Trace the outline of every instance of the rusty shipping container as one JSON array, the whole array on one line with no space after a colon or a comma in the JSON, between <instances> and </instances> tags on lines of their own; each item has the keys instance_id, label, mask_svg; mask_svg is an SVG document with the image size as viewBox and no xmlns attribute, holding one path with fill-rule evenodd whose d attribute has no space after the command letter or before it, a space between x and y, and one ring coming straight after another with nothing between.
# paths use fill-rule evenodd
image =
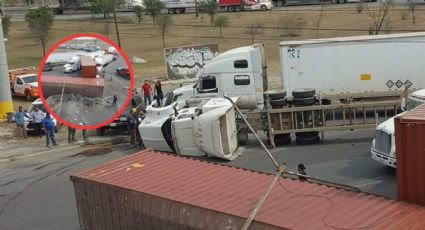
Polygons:
<instances>
[{"instance_id":1,"label":"rusty shipping container","mask_svg":"<svg viewBox=\"0 0 425 230\"><path fill-rule=\"evenodd\" d=\"M41 81L41 86L43 97L47 98L52 95L61 95L64 86L65 86L64 91L65 94L78 94L87 97L94 98L103 96L104 84L104 79L94 78L69 77L59 76L42 76Z\"/></svg>"},{"instance_id":2,"label":"rusty shipping container","mask_svg":"<svg viewBox=\"0 0 425 230\"><path fill-rule=\"evenodd\" d=\"M399 116L395 120L396 155L397 169L397 196L398 200L411 202L425 206L425 104L418 107Z\"/></svg>"},{"instance_id":3,"label":"rusty shipping container","mask_svg":"<svg viewBox=\"0 0 425 230\"><path fill-rule=\"evenodd\" d=\"M85 78L96 78L96 64L94 60L89 56L81 56L81 69L82 77Z\"/></svg>"},{"instance_id":4,"label":"rusty shipping container","mask_svg":"<svg viewBox=\"0 0 425 230\"><path fill-rule=\"evenodd\" d=\"M149 150L145 150L94 168L72 175L81 230L101 229L128 230L141 229L145 230L178 229L240 229L259 198L274 179L272 175L174 155ZM425 208L372 195L281 177L257 215L250 229L392 229L425 229Z\"/></svg>"}]
</instances>

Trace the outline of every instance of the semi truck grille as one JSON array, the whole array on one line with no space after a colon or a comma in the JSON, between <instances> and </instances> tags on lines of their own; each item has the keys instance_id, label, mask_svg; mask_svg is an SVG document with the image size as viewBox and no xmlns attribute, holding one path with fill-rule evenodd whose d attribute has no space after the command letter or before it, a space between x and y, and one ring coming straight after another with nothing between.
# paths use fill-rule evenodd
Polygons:
<instances>
[{"instance_id":1,"label":"semi truck grille","mask_svg":"<svg viewBox=\"0 0 425 230\"><path fill-rule=\"evenodd\" d=\"M383 153L389 154L391 149L391 135L381 130L377 130L375 134L375 148L379 151Z\"/></svg>"}]
</instances>

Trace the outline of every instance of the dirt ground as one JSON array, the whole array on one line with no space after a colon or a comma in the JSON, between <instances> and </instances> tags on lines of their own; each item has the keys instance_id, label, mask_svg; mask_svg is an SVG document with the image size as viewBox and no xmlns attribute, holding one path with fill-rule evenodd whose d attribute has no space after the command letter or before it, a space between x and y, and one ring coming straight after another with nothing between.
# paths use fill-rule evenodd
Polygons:
<instances>
[{"instance_id":1,"label":"dirt ground","mask_svg":"<svg viewBox=\"0 0 425 230\"><path fill-rule=\"evenodd\" d=\"M203 15L197 19L194 14L172 15L173 24L170 28L166 37L166 46L171 47L197 44L218 43L220 52L233 48L251 44L251 40L246 32L247 28L242 28L258 22L264 27L283 27L282 18L287 15L291 17L297 16L303 19L306 23L299 36L287 37L282 36L284 32L282 29L270 28L263 28L255 38L255 42L264 43L267 57L269 75L274 87L280 87L278 45L280 41L316 38L315 28L320 14L320 6L311 10L298 10L257 12L229 13L217 13L215 17L222 16L228 17L230 22L228 28L223 28L223 38L220 38L219 28L210 27L210 19L208 15ZM133 64L137 84L143 79L152 79L165 77L164 57L162 40L158 28L153 29L152 20L149 16L145 16L141 24L138 24L135 17L128 17L122 18L119 27L122 40L122 47L130 59L134 56L141 57L149 62L142 64ZM320 29L338 29L336 30L320 30L316 33L318 38L359 35L367 35L372 21L365 11L358 13L355 7L336 9L338 8L325 8L320 23ZM7 49L8 61L11 69L31 65L38 65L42 57L41 44L30 35L25 22L14 22L11 29ZM56 21L50 33L49 47L65 36L77 33L95 33L102 34L115 41L115 32L113 24L108 24L106 20L91 20L65 21ZM412 25L411 16L409 12L406 21L401 19L402 11L406 11L407 6L396 6L389 12L387 22L383 24L383 29L388 29L392 33L399 33L403 30L425 30L425 6L416 6L416 24Z\"/></svg>"}]
</instances>

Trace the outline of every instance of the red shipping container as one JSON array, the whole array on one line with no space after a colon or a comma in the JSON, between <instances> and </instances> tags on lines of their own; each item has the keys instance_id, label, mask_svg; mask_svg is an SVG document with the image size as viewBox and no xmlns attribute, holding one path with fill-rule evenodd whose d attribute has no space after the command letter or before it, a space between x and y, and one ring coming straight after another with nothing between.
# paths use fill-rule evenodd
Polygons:
<instances>
[{"instance_id":1,"label":"red shipping container","mask_svg":"<svg viewBox=\"0 0 425 230\"><path fill-rule=\"evenodd\" d=\"M94 98L103 96L104 83L104 79L100 78L87 78L75 77L53 76L42 76L41 81L42 92L44 97L47 98L53 95L61 95L63 89L65 94L78 94L87 97Z\"/></svg>"},{"instance_id":2,"label":"red shipping container","mask_svg":"<svg viewBox=\"0 0 425 230\"><path fill-rule=\"evenodd\" d=\"M397 186L397 196L398 200L410 202L425 206L425 105L422 105L400 116L396 117L395 122L396 154Z\"/></svg>"},{"instance_id":3,"label":"red shipping container","mask_svg":"<svg viewBox=\"0 0 425 230\"><path fill-rule=\"evenodd\" d=\"M81 56L81 69L82 77L85 78L96 78L96 64L94 60L89 56Z\"/></svg>"},{"instance_id":4,"label":"red shipping container","mask_svg":"<svg viewBox=\"0 0 425 230\"><path fill-rule=\"evenodd\" d=\"M145 230L156 229L241 229L248 216L273 179L273 175L248 170L150 150L146 150L70 176L74 186L78 213L81 230L98 229L141 229ZM282 177L273 189L256 216L250 228L255 230L270 229L425 229L425 208L391 200L386 198L364 193L351 191L329 186Z\"/></svg>"}]
</instances>

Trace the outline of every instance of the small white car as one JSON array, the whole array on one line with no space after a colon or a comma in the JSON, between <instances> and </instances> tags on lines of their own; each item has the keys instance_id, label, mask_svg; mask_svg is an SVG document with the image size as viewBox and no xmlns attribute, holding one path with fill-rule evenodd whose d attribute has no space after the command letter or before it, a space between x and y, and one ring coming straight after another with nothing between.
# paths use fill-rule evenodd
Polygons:
<instances>
[{"instance_id":1,"label":"small white car","mask_svg":"<svg viewBox=\"0 0 425 230\"><path fill-rule=\"evenodd\" d=\"M245 0L244 5L244 10L259 10L263 11L270 10L273 8L273 2L270 0Z\"/></svg>"}]
</instances>

